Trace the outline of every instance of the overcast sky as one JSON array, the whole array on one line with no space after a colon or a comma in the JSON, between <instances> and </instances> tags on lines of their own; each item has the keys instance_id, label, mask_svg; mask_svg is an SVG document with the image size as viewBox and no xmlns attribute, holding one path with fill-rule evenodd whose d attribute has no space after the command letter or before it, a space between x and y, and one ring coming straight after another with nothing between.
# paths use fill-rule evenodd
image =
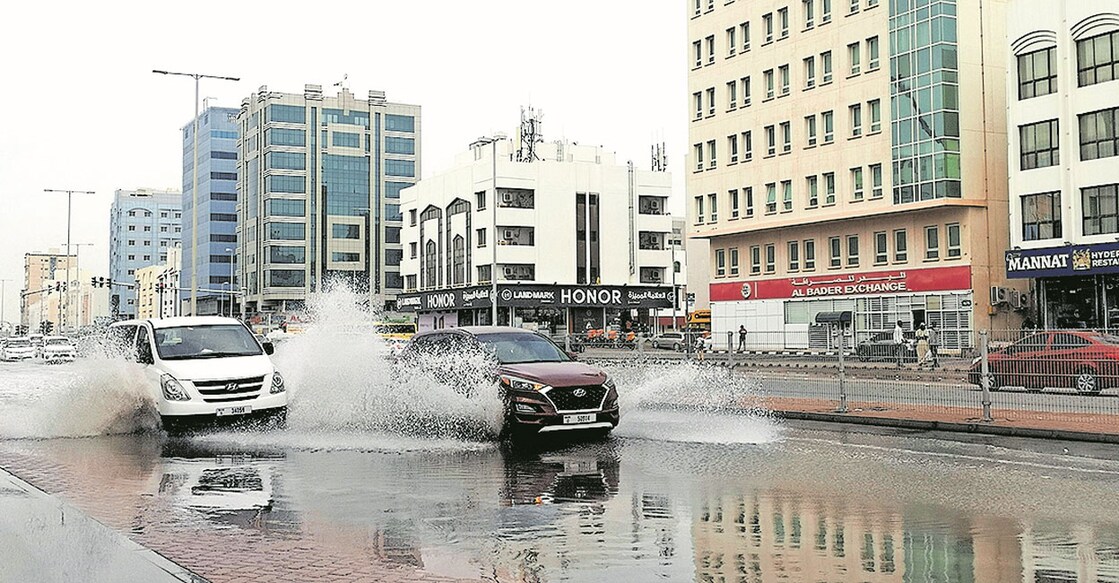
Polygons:
<instances>
[{"instance_id":1,"label":"overcast sky","mask_svg":"<svg viewBox=\"0 0 1119 583\"><path fill-rule=\"evenodd\" d=\"M347 3L290 2L141 2L69 0L61 2L13 2L3 9L6 26L0 38L0 109L5 115L0 138L0 279L7 279L5 318L17 321L24 253L63 247L66 240L66 195L42 193L46 188L92 190L95 196L73 196L72 242L95 244L81 249L81 266L107 276L109 208L114 190L144 187L179 188L182 178L180 128L191 120L194 106L193 79L152 74L157 69L241 77L239 82L203 81L200 97L211 97L211 105L235 107L261 84L280 92L301 92L305 83L320 84L333 95L332 84L348 74L348 87L360 98L370 89L385 90L390 101L422 105L423 177L443 170L475 138L501 130L515 136L522 104L542 109L545 141L564 137L585 144L599 144L647 169L653 141L667 141L676 212L683 212L683 158L686 139L686 8L680 0L566 0L558 3L523 0L377 0Z\"/></svg>"}]
</instances>

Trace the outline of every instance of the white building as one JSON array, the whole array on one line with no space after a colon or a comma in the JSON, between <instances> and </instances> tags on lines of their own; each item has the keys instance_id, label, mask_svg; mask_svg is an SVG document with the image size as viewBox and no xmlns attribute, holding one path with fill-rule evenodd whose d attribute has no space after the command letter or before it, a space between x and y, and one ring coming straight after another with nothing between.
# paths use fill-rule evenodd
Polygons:
<instances>
[{"instance_id":1,"label":"white building","mask_svg":"<svg viewBox=\"0 0 1119 583\"><path fill-rule=\"evenodd\" d=\"M513 143L503 137L493 141L479 141L457 157L453 167L402 192L405 291L398 306L418 311L421 328L491 323L491 274L496 264L498 280L498 323L546 329L554 333L608 325L652 324L651 308L671 308L673 286L672 217L666 213L672 180L669 173L639 170L632 164L617 164L613 154L600 147L564 142L537 145L537 161L514 162Z\"/></svg>"},{"instance_id":2,"label":"white building","mask_svg":"<svg viewBox=\"0 0 1119 583\"><path fill-rule=\"evenodd\" d=\"M182 251L180 247L168 249L167 262L136 270L137 318L161 318L179 315L186 311L178 308L180 302L176 300L183 289L180 284L182 267ZM225 303L226 309L214 313L220 314L229 310L229 304ZM185 300L182 304L189 307L189 300ZM229 295L224 295L224 301L228 302Z\"/></svg>"},{"instance_id":3,"label":"white building","mask_svg":"<svg viewBox=\"0 0 1119 583\"><path fill-rule=\"evenodd\" d=\"M1008 51L1011 64L1007 78L1010 215L1010 249L1005 256L1009 277L1033 279L1034 303L1038 324L1049 327L1115 329L1119 324L1119 160L1119 1L1019 0L1008 5Z\"/></svg>"}]
</instances>

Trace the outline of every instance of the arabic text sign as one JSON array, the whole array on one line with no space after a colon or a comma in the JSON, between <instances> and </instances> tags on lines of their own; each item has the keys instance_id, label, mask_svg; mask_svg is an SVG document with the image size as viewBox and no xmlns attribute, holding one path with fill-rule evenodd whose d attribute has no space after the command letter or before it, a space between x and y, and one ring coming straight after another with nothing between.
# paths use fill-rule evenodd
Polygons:
<instances>
[{"instance_id":1,"label":"arabic text sign","mask_svg":"<svg viewBox=\"0 0 1119 583\"><path fill-rule=\"evenodd\" d=\"M1104 244L1081 245L1007 251L1005 255L1008 278L1027 278L1087 275L1105 273L1119 273L1119 243L1108 243Z\"/></svg>"},{"instance_id":2,"label":"arabic text sign","mask_svg":"<svg viewBox=\"0 0 1119 583\"><path fill-rule=\"evenodd\" d=\"M803 277L748 281L749 294L743 294L744 282L713 283L710 287L711 301L739 301L744 299L789 299L850 296L857 295L883 295L914 292L947 291L965 291L971 289L971 273L969 265L939 268L907 269L846 274L838 273L807 274Z\"/></svg>"},{"instance_id":3,"label":"arabic text sign","mask_svg":"<svg viewBox=\"0 0 1119 583\"><path fill-rule=\"evenodd\" d=\"M498 306L531 307L554 307L558 308L575 307L636 308L666 308L672 306L673 288L653 286L590 286L521 284L517 285L501 285L497 295ZM397 301L397 308L403 311L445 311L487 307L491 306L489 287L482 286L462 289L432 291L399 295Z\"/></svg>"}]
</instances>

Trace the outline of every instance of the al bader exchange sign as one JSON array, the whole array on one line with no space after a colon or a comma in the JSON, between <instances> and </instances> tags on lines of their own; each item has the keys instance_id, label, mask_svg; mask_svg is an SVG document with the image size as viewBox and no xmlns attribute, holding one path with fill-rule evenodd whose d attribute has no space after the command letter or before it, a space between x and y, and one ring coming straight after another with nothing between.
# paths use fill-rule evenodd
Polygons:
<instances>
[{"instance_id":1,"label":"al bader exchange sign","mask_svg":"<svg viewBox=\"0 0 1119 583\"><path fill-rule=\"evenodd\" d=\"M505 307L592 307L621 309L636 308L670 308L673 304L673 288L650 286L591 286L526 284L498 286L498 305ZM480 286L468 288L398 295L397 305L400 311L440 311L491 307L489 287Z\"/></svg>"}]
</instances>

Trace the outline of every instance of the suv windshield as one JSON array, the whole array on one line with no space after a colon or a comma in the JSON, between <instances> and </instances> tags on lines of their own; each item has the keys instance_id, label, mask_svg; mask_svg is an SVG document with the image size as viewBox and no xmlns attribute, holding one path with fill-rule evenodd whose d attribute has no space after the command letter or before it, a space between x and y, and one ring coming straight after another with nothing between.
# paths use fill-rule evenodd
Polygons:
<instances>
[{"instance_id":1,"label":"suv windshield","mask_svg":"<svg viewBox=\"0 0 1119 583\"><path fill-rule=\"evenodd\" d=\"M494 333L478 335L477 339L503 364L511 364L541 362L565 362L571 360L551 341L534 333Z\"/></svg>"},{"instance_id":2,"label":"suv windshield","mask_svg":"<svg viewBox=\"0 0 1119 583\"><path fill-rule=\"evenodd\" d=\"M244 326L236 324L221 324L215 325L184 326L154 329L155 346L160 357L164 360L195 359L240 356L254 356L262 354L260 346Z\"/></svg>"}]
</instances>

